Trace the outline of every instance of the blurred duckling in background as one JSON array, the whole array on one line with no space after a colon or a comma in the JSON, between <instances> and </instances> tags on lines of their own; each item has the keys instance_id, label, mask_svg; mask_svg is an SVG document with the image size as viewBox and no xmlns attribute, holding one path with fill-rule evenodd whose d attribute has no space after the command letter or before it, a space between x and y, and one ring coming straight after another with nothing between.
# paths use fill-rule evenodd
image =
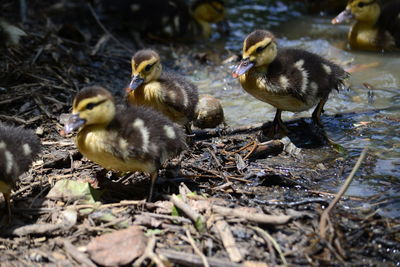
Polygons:
<instances>
[{"instance_id":1,"label":"blurred duckling in background","mask_svg":"<svg viewBox=\"0 0 400 267\"><path fill-rule=\"evenodd\" d=\"M198 92L195 86L182 77L172 72L163 70L158 53L153 50L140 50L133 56L131 61L132 69L132 78L128 88L126 88L127 97L127 101L134 105L139 105L148 106L162 113L173 121L185 127L188 134L191 134L191 123L195 116L195 111L198 100Z\"/></svg>"},{"instance_id":2,"label":"blurred duckling in background","mask_svg":"<svg viewBox=\"0 0 400 267\"><path fill-rule=\"evenodd\" d=\"M168 42L190 42L203 39L208 39L212 33L212 24L216 23L219 31L223 34L227 33L229 29L228 23L224 20L225 16L225 9L223 0L194 0L190 5L184 0L123 0L116 2L113 0L100 0L105 12L111 19L116 18L121 20L123 24L129 23L127 29L138 31L146 37L157 41Z\"/></svg>"},{"instance_id":3,"label":"blurred duckling in background","mask_svg":"<svg viewBox=\"0 0 400 267\"><path fill-rule=\"evenodd\" d=\"M0 19L0 39L1 41L0 46L15 46L19 44L19 41L21 37L26 36L26 33L21 29L9 23L5 20L1 18Z\"/></svg>"},{"instance_id":4,"label":"blurred duckling in background","mask_svg":"<svg viewBox=\"0 0 400 267\"><path fill-rule=\"evenodd\" d=\"M109 91L101 87L95 86L82 89L76 96L73 102L72 115L65 126L66 134L78 129L76 140L77 148L84 156L108 170L123 172L142 171L151 175L151 185L148 199L151 200L154 186L157 179L159 169L166 160L177 155L186 148L185 139L183 131L162 115L149 108L136 106L129 107L124 110L117 111L113 98Z\"/></svg>"},{"instance_id":5,"label":"blurred duckling in background","mask_svg":"<svg viewBox=\"0 0 400 267\"><path fill-rule=\"evenodd\" d=\"M352 26L348 34L348 41L352 49L373 50L388 50L400 48L400 0L385 1L384 5L379 0L349 0L345 10L332 20L333 24L341 23L349 19L353 19L356 21Z\"/></svg>"},{"instance_id":6,"label":"blurred duckling in background","mask_svg":"<svg viewBox=\"0 0 400 267\"><path fill-rule=\"evenodd\" d=\"M285 111L298 112L307 110L316 105L317 105L312 115L313 120L317 125L322 126L320 116L324 106L332 89L339 89L343 84L343 80L347 77L347 73L339 66L315 54L303 50L295 49L282 49L278 51L274 35L270 32L265 30L256 30L247 36L244 41L243 50L243 56L241 61L233 73L233 77L238 78L244 90L256 98L272 105L277 108L276 114L273 122L273 126L271 134L273 136L281 131L288 132L281 119L281 112Z\"/></svg>"},{"instance_id":7,"label":"blurred duckling in background","mask_svg":"<svg viewBox=\"0 0 400 267\"><path fill-rule=\"evenodd\" d=\"M11 191L20 175L28 170L32 162L40 151L40 140L33 131L27 130L22 128L9 126L0 123L0 192L3 193L8 211L9 217L11 220L11 212L10 199Z\"/></svg>"}]
</instances>

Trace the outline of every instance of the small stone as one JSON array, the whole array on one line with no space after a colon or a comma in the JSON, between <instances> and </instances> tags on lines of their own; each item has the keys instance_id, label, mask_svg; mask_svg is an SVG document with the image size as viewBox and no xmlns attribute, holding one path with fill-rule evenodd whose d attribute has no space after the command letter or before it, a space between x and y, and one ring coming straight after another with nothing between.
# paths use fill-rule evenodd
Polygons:
<instances>
[{"instance_id":1,"label":"small stone","mask_svg":"<svg viewBox=\"0 0 400 267\"><path fill-rule=\"evenodd\" d=\"M37 127L35 132L38 136L42 136L44 133L44 131L42 127Z\"/></svg>"},{"instance_id":2,"label":"small stone","mask_svg":"<svg viewBox=\"0 0 400 267\"><path fill-rule=\"evenodd\" d=\"M194 122L195 126L202 129L207 128L214 128L223 123L224 119L224 114L222 106L219 100L214 97L210 95L201 95L198 104L196 108L196 118Z\"/></svg>"}]
</instances>

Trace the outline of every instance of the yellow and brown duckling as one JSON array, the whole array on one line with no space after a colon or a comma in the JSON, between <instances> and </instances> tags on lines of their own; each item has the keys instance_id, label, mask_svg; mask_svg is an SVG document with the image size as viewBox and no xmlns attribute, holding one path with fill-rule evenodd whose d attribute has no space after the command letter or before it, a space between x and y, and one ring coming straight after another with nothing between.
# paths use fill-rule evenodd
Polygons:
<instances>
[{"instance_id":1,"label":"yellow and brown duckling","mask_svg":"<svg viewBox=\"0 0 400 267\"><path fill-rule=\"evenodd\" d=\"M285 111L298 112L307 110L317 105L312 115L313 121L321 127L320 116L324 106L332 89L338 89L342 86L344 77L347 77L347 73L339 66L315 54L303 50L295 49L281 49L278 51L274 35L270 32L265 30L256 30L247 36L244 42L243 49L243 58L233 73L233 77L239 77L239 80L244 90L256 98L277 108L277 111L273 123L272 134L274 135L281 130L287 131L281 119L281 112Z\"/></svg>"},{"instance_id":2,"label":"yellow and brown duckling","mask_svg":"<svg viewBox=\"0 0 400 267\"><path fill-rule=\"evenodd\" d=\"M373 50L390 50L400 48L400 0L395 0L387 1L383 4L377 0L349 0L345 10L332 20L333 24L341 23L349 19L354 19L355 21L348 34L348 41L352 49Z\"/></svg>"},{"instance_id":3,"label":"yellow and brown duckling","mask_svg":"<svg viewBox=\"0 0 400 267\"><path fill-rule=\"evenodd\" d=\"M184 78L170 71L163 71L159 55L153 50L140 50L133 56L131 61L132 69L132 76L130 84L126 90L128 102L134 105L141 105L150 107L162 113L170 119L186 128L187 133L191 133L191 123L195 116L195 111L198 100L198 92L196 87Z\"/></svg>"},{"instance_id":4,"label":"yellow and brown duckling","mask_svg":"<svg viewBox=\"0 0 400 267\"><path fill-rule=\"evenodd\" d=\"M138 106L132 106L122 110L117 110L111 93L102 87L95 86L82 89L76 96L73 102L72 115L65 126L65 132L69 133L78 129L76 144L80 152L90 160L100 165L106 169L121 172L142 171L151 175L151 184L149 198L151 200L154 185L156 181L159 169L166 160L179 154L186 146L183 130L159 113L149 108Z\"/></svg>"},{"instance_id":5,"label":"yellow and brown duckling","mask_svg":"<svg viewBox=\"0 0 400 267\"><path fill-rule=\"evenodd\" d=\"M20 175L28 170L32 162L40 151L40 141L33 131L27 130L22 128L9 126L8 125L0 124L0 192L3 193L10 218L11 218L10 195L15 184Z\"/></svg>"}]
</instances>

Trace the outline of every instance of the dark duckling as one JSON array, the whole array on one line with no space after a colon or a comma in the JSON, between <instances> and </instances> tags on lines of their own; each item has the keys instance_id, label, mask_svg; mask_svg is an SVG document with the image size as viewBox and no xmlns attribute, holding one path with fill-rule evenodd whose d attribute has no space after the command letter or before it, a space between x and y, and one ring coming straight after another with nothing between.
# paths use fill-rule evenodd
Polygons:
<instances>
[{"instance_id":1,"label":"dark duckling","mask_svg":"<svg viewBox=\"0 0 400 267\"><path fill-rule=\"evenodd\" d=\"M40 140L33 131L24 129L19 127L14 127L6 125L0 123L0 192L3 193L10 218L11 218L11 212L10 199L11 191L14 187L19 176L28 170L32 162L40 151Z\"/></svg>"},{"instance_id":2,"label":"dark duckling","mask_svg":"<svg viewBox=\"0 0 400 267\"><path fill-rule=\"evenodd\" d=\"M101 87L95 86L82 89L76 96L73 103L72 115L65 127L65 132L69 133L78 129L76 144L80 152L90 160L100 165L106 169L121 172L142 171L151 175L151 185L148 199L151 200L154 185L157 179L159 169L166 160L177 155L186 148L184 132L161 114L151 109L140 106L133 106L117 112L113 97L109 91Z\"/></svg>"},{"instance_id":3,"label":"dark duckling","mask_svg":"<svg viewBox=\"0 0 400 267\"><path fill-rule=\"evenodd\" d=\"M128 88L126 88L127 94L127 101L134 105L141 105L148 106L162 113L170 119L186 128L187 133L191 133L191 123L195 117L195 111L198 100L198 92L196 87L184 78L170 71L162 70L161 62L158 53L153 50L140 50L133 56L131 61L132 69L132 78Z\"/></svg>"},{"instance_id":4,"label":"dark duckling","mask_svg":"<svg viewBox=\"0 0 400 267\"><path fill-rule=\"evenodd\" d=\"M315 54L299 49L281 49L278 51L274 35L270 32L265 30L256 30L247 36L244 42L243 49L243 58L233 73L233 77L238 77L241 84L245 91L260 100L276 107L277 111L273 122L273 126L271 134L274 135L281 130L288 132L281 119L281 112L285 111L298 112L308 110L314 106L316 107L312 115L314 122L321 127L320 115L332 89L339 89L343 84L343 80L347 77L347 73L339 66Z\"/></svg>"}]
</instances>

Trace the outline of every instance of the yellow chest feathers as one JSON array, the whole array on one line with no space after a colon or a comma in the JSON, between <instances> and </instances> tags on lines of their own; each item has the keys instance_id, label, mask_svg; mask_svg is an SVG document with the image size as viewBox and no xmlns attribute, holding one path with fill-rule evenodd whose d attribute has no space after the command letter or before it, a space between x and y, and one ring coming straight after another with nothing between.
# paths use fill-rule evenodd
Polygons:
<instances>
[{"instance_id":1,"label":"yellow chest feathers","mask_svg":"<svg viewBox=\"0 0 400 267\"><path fill-rule=\"evenodd\" d=\"M108 131L104 130L104 128L96 127L87 127L87 129L82 129L78 134L76 142L79 150L82 154L90 160L100 165L106 169L123 172L134 171L141 171L150 173L156 170L153 162L129 157L128 145L126 141L118 137L116 132ZM118 155L114 151L118 149Z\"/></svg>"},{"instance_id":2,"label":"yellow chest feathers","mask_svg":"<svg viewBox=\"0 0 400 267\"><path fill-rule=\"evenodd\" d=\"M240 76L239 80L244 90L259 100L267 103L279 109L288 111L297 112L303 111L308 109L317 103L313 98L311 102L305 102L297 98L292 96L282 85L275 85L271 83L267 83L263 77L255 73L250 72Z\"/></svg>"},{"instance_id":3,"label":"yellow chest feathers","mask_svg":"<svg viewBox=\"0 0 400 267\"><path fill-rule=\"evenodd\" d=\"M132 92L128 96L128 101L133 104L136 105L148 106L160 112L170 119L175 122L184 125L189 120L186 118L187 114L184 114L165 102L167 97L171 101L179 101L176 96L176 93L172 90L167 91L163 88L161 83L154 81L138 88ZM183 88L182 94L186 96L186 93ZM186 98L186 102L184 100L183 103L184 103L188 102L187 97ZM179 106L179 103L176 104ZM176 87L179 88L179 86Z\"/></svg>"},{"instance_id":4,"label":"yellow chest feathers","mask_svg":"<svg viewBox=\"0 0 400 267\"><path fill-rule=\"evenodd\" d=\"M395 47L394 38L387 32L382 36L385 40L380 42L382 43L378 43L378 29L370 24L357 23L353 25L348 35L349 42L351 47L355 49L375 50L379 49L379 46L382 46L382 48L390 48Z\"/></svg>"}]
</instances>

